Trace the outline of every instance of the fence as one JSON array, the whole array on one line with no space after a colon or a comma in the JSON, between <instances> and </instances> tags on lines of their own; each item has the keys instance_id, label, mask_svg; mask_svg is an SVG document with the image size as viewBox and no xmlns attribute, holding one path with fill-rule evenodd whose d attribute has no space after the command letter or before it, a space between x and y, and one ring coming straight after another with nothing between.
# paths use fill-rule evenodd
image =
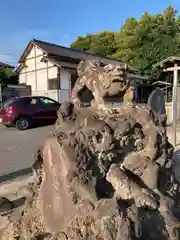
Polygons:
<instances>
[{"instance_id":1,"label":"fence","mask_svg":"<svg viewBox=\"0 0 180 240\"><path fill-rule=\"evenodd\" d=\"M0 100L5 101L10 98L13 97L17 97L31 95L31 86L25 85L8 85L2 86L0 83Z\"/></svg>"},{"instance_id":2,"label":"fence","mask_svg":"<svg viewBox=\"0 0 180 240\"><path fill-rule=\"evenodd\" d=\"M166 100L166 111L169 124L170 123L172 123L173 119L173 107L172 100L167 102ZM176 112L177 110L176 116L177 116L176 120L179 124L180 122L180 86L178 86L177 91L177 107Z\"/></svg>"}]
</instances>

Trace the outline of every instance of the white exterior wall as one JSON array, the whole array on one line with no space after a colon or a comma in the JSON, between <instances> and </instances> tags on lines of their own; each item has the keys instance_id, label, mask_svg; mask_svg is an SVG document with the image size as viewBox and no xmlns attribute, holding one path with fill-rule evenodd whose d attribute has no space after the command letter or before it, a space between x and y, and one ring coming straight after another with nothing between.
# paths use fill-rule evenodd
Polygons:
<instances>
[{"instance_id":1,"label":"white exterior wall","mask_svg":"<svg viewBox=\"0 0 180 240\"><path fill-rule=\"evenodd\" d=\"M42 96L49 97L57 101L59 101L58 94L58 90L44 90L46 91L40 90L42 91L35 91L31 94L33 95L36 96Z\"/></svg>"},{"instance_id":2,"label":"white exterior wall","mask_svg":"<svg viewBox=\"0 0 180 240\"><path fill-rule=\"evenodd\" d=\"M36 96L42 96L49 97L61 103L66 102L64 101L69 101L70 97L69 92L69 90L47 90L45 91L34 91L32 94Z\"/></svg>"},{"instance_id":3,"label":"white exterior wall","mask_svg":"<svg viewBox=\"0 0 180 240\"><path fill-rule=\"evenodd\" d=\"M41 62L42 56L41 54L41 56L37 56L35 59L36 66L36 70L43 69L47 69L47 63L43 62Z\"/></svg>"},{"instance_id":4,"label":"white exterior wall","mask_svg":"<svg viewBox=\"0 0 180 240\"><path fill-rule=\"evenodd\" d=\"M20 71L19 76L19 83L22 84L26 84L31 86L32 91L32 95L38 95L47 96L56 100L60 102L67 101L69 100L70 90L70 86L71 74L67 71L63 69L60 70L60 88L62 89L52 90L48 90L48 79L52 79L57 78L58 70L59 69L50 62L41 62L41 60L44 55L44 53L39 49L35 46L31 49L31 50L26 58L25 63L25 67Z\"/></svg>"},{"instance_id":5,"label":"white exterior wall","mask_svg":"<svg viewBox=\"0 0 180 240\"><path fill-rule=\"evenodd\" d=\"M49 80L51 78L57 78L57 76L58 72L57 67L49 67L48 70L48 76Z\"/></svg>"},{"instance_id":6,"label":"white exterior wall","mask_svg":"<svg viewBox=\"0 0 180 240\"><path fill-rule=\"evenodd\" d=\"M69 90L70 88L70 84L71 74L68 72L62 69L60 71L60 88L63 90Z\"/></svg>"},{"instance_id":7,"label":"white exterior wall","mask_svg":"<svg viewBox=\"0 0 180 240\"><path fill-rule=\"evenodd\" d=\"M36 91L47 91L48 89L48 78L56 78L57 76L57 67L53 66L54 65L48 62L48 63L41 62L41 60L44 54L42 51L35 46L34 46L26 58L25 65L26 67L23 68L19 74L19 82L20 84L24 83L31 86L33 92Z\"/></svg>"},{"instance_id":8,"label":"white exterior wall","mask_svg":"<svg viewBox=\"0 0 180 240\"><path fill-rule=\"evenodd\" d=\"M33 90L36 91L34 90L39 91L48 90L47 79L47 69L40 69L36 71L37 83L37 89Z\"/></svg>"},{"instance_id":9,"label":"white exterior wall","mask_svg":"<svg viewBox=\"0 0 180 240\"><path fill-rule=\"evenodd\" d=\"M26 75L24 74L20 74L19 77L19 83L22 84L26 84Z\"/></svg>"},{"instance_id":10,"label":"white exterior wall","mask_svg":"<svg viewBox=\"0 0 180 240\"><path fill-rule=\"evenodd\" d=\"M27 72L26 75L26 84L31 86L32 91L36 90L36 85L35 72L33 71L31 72Z\"/></svg>"}]
</instances>

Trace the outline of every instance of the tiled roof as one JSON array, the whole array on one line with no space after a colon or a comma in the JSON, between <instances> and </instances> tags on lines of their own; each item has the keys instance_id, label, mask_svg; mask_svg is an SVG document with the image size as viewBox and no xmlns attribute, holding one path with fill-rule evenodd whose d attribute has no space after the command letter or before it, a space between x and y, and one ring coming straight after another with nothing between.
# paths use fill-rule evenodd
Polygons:
<instances>
[{"instance_id":1,"label":"tiled roof","mask_svg":"<svg viewBox=\"0 0 180 240\"><path fill-rule=\"evenodd\" d=\"M180 61L180 57L178 56L171 56L169 57L168 57L157 63L153 65L153 68L161 67L165 66L163 65L169 62L172 63L176 63L174 62L179 63Z\"/></svg>"},{"instance_id":2,"label":"tiled roof","mask_svg":"<svg viewBox=\"0 0 180 240\"><path fill-rule=\"evenodd\" d=\"M126 65L127 64L122 61L105 57L102 57L96 54L91 53L87 52L84 52L80 50L70 48L47 42L35 39L32 39L26 48L24 52L20 58L19 63L22 64L26 58L27 55L30 50L31 50L32 46L32 45L36 45L39 48L49 57L55 61L62 59L62 61L67 62L65 61L70 62L79 63L80 60L96 60L101 61L104 65L109 64L122 64ZM129 70L131 70L133 72L138 72L138 71L129 66L128 65Z\"/></svg>"},{"instance_id":3,"label":"tiled roof","mask_svg":"<svg viewBox=\"0 0 180 240\"><path fill-rule=\"evenodd\" d=\"M122 63L124 62L113 59L102 57L96 54L85 52L75 49L73 49L50 43L34 39L31 41L34 43L45 52L51 55L63 56L69 58L80 60L92 59L102 61L106 64L112 63L117 64Z\"/></svg>"}]
</instances>

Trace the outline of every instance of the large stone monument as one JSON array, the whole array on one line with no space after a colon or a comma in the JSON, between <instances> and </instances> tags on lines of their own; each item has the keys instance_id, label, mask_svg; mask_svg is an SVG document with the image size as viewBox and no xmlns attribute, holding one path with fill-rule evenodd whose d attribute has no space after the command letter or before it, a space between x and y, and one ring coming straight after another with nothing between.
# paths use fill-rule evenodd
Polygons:
<instances>
[{"instance_id":1,"label":"large stone monument","mask_svg":"<svg viewBox=\"0 0 180 240\"><path fill-rule=\"evenodd\" d=\"M166 133L166 114L157 112L148 105L133 105L133 90L131 86L131 80L128 76L128 70L121 66L110 66L100 67L98 63L91 61L80 62L78 69L79 77L72 92L72 100L61 105L58 114L58 119L56 123L56 131L45 141L44 146L38 155L33 167L37 179L31 189L31 193L20 217L9 226L5 233L5 239L23 239L32 240L43 239L94 240L129 240L138 239L159 240L164 239L176 240L180 239L178 234L178 220L173 213L176 194L178 189L171 166L173 147L168 141ZM79 91L86 85L92 91L94 98L91 107L83 107L78 96ZM124 96L124 103L116 109L106 109L103 98L107 95L112 95Z\"/></svg>"}]
</instances>

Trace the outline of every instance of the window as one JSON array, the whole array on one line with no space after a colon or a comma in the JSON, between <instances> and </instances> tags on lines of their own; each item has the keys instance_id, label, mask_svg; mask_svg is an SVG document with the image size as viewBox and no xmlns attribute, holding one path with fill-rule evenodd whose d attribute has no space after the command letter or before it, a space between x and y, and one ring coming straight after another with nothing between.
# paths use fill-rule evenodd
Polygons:
<instances>
[{"instance_id":1,"label":"window","mask_svg":"<svg viewBox=\"0 0 180 240\"><path fill-rule=\"evenodd\" d=\"M36 98L24 98L23 100L22 98L22 103L26 105L37 105L38 103L38 99Z\"/></svg>"},{"instance_id":2,"label":"window","mask_svg":"<svg viewBox=\"0 0 180 240\"><path fill-rule=\"evenodd\" d=\"M51 78L49 79L48 80L48 90L54 90L58 88L57 79L58 78Z\"/></svg>"},{"instance_id":3,"label":"window","mask_svg":"<svg viewBox=\"0 0 180 240\"><path fill-rule=\"evenodd\" d=\"M39 98L40 104L42 104L44 106L51 106L57 103L51 99L42 97L43 98Z\"/></svg>"},{"instance_id":4,"label":"window","mask_svg":"<svg viewBox=\"0 0 180 240\"><path fill-rule=\"evenodd\" d=\"M18 98L12 98L14 99L10 99L5 102L3 106L4 108L5 109L11 106L19 100Z\"/></svg>"},{"instance_id":5,"label":"window","mask_svg":"<svg viewBox=\"0 0 180 240\"><path fill-rule=\"evenodd\" d=\"M30 103L30 104L34 105L37 104L37 99L33 98Z\"/></svg>"}]
</instances>

